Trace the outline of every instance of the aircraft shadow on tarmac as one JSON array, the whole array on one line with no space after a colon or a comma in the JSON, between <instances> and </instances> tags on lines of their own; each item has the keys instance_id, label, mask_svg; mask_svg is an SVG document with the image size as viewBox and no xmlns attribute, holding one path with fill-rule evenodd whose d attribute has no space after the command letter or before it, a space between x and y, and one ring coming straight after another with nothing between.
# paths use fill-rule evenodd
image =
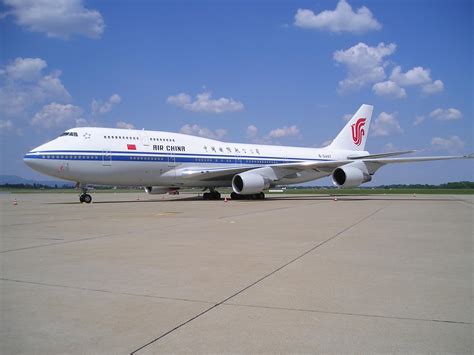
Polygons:
<instances>
[{"instance_id":1,"label":"aircraft shadow on tarmac","mask_svg":"<svg viewBox=\"0 0 474 355\"><path fill-rule=\"evenodd\" d=\"M375 201L389 201L393 202L400 201L427 202L431 202L435 201L442 202L468 202L462 199L444 198L403 197L398 198L391 195L393 198L381 197L378 195L325 195L321 196L268 196L264 201L244 200L240 200L236 201L228 199L228 202L237 203L252 203L278 201L334 201L336 197L338 201L346 202ZM91 202L94 204L110 204L133 203L167 203L174 202L197 201L202 201L203 203L224 201L224 197L219 200L205 200L200 196L193 196L191 197L187 197L171 199L137 199L115 200ZM78 201L71 201L69 202L50 202L46 204L61 205L71 205L82 204Z\"/></svg>"}]
</instances>

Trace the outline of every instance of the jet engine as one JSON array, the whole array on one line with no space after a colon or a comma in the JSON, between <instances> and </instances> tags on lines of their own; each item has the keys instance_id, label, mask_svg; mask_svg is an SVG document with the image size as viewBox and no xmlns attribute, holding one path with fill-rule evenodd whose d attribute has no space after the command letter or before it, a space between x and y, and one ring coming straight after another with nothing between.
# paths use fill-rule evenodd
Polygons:
<instances>
[{"instance_id":1,"label":"jet engine","mask_svg":"<svg viewBox=\"0 0 474 355\"><path fill-rule=\"evenodd\" d=\"M355 163L351 163L351 164L337 168L333 171L332 176L333 184L339 187L347 188L356 187L364 183L373 180L367 169L364 163L352 165Z\"/></svg>"},{"instance_id":2,"label":"jet engine","mask_svg":"<svg viewBox=\"0 0 474 355\"><path fill-rule=\"evenodd\" d=\"M148 186L150 187L145 187L145 190L147 194L164 194L169 193L171 194L178 191L176 190L179 190L179 188L168 187L158 186Z\"/></svg>"},{"instance_id":3,"label":"jet engine","mask_svg":"<svg viewBox=\"0 0 474 355\"><path fill-rule=\"evenodd\" d=\"M244 195L255 194L262 192L265 189L269 188L270 184L270 180L266 179L261 175L251 172L246 172L237 174L233 177L232 182L232 188L235 193Z\"/></svg>"}]
</instances>

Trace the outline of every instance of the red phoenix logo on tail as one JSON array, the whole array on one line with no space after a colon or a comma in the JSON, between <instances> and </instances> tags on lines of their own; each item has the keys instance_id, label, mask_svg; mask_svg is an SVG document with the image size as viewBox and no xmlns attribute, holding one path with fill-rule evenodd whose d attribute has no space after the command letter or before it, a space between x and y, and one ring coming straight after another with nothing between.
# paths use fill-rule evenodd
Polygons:
<instances>
[{"instance_id":1,"label":"red phoenix logo on tail","mask_svg":"<svg viewBox=\"0 0 474 355\"><path fill-rule=\"evenodd\" d=\"M363 136L365 135L365 132L363 128L365 124L366 120L365 118L359 118L356 122L356 123L351 125L352 131L352 138L354 143L358 146L361 144Z\"/></svg>"}]
</instances>

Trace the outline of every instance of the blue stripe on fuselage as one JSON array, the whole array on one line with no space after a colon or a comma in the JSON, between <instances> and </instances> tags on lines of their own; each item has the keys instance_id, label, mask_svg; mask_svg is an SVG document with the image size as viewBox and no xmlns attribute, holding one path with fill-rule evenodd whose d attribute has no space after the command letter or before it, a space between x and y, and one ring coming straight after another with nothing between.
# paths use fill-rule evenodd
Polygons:
<instances>
[{"instance_id":1,"label":"blue stripe on fuselage","mask_svg":"<svg viewBox=\"0 0 474 355\"><path fill-rule=\"evenodd\" d=\"M289 163L301 161L328 161L328 159L295 158L269 157L250 156L250 157L220 155L200 154L182 154L166 153L144 152L132 152L114 151L110 152L98 151L79 151L64 150L60 151L48 151L29 153L23 157L29 159L61 160L82 161L121 161L144 162L170 162L170 158L173 163L208 163L231 164L268 164Z\"/></svg>"},{"instance_id":2,"label":"blue stripe on fuselage","mask_svg":"<svg viewBox=\"0 0 474 355\"><path fill-rule=\"evenodd\" d=\"M209 154L187 153L165 152L156 152L134 151L123 151L91 150L49 150L47 151L38 151L32 152L38 154L48 153L71 154L71 153L78 154L90 153L97 154L118 154L135 155L139 154L152 155L175 156L195 156L217 158L215 157L224 158L228 158L235 159L242 158L244 155L231 155ZM245 155L246 157L256 159L282 159L284 160L293 159L298 161L307 160L323 161L326 159L314 159L283 157L259 156L254 155L252 156ZM33 154L31 152L26 154Z\"/></svg>"}]
</instances>

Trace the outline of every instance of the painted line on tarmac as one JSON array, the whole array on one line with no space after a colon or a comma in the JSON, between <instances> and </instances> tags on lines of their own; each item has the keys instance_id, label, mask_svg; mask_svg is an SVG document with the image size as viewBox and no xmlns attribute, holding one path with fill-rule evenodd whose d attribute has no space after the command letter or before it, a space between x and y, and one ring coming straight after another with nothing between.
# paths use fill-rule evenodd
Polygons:
<instances>
[{"instance_id":1,"label":"painted line on tarmac","mask_svg":"<svg viewBox=\"0 0 474 355\"><path fill-rule=\"evenodd\" d=\"M242 293L283 269L293 263L299 260L308 254L312 252L343 234L376 214L387 206L382 206L373 212L357 221L325 240L319 243L286 263L267 274L245 287L223 300L217 303L184 322L175 327L131 352L131 355L135 354L140 351L170 334L186 325L196 319L216 308L222 305L226 302Z\"/></svg>"},{"instance_id":2,"label":"painted line on tarmac","mask_svg":"<svg viewBox=\"0 0 474 355\"><path fill-rule=\"evenodd\" d=\"M268 306L247 304L227 303L223 305L226 306L242 307L255 308L275 310L281 310L303 312L318 313L334 315L339 315L360 317L379 318L385 319L404 320L413 321L430 322L449 323L454 324L471 325L474 323L470 322L436 319L419 318L407 317L395 316L391 316L372 314L356 313L346 312L330 311L311 309L293 308L273 306Z\"/></svg>"},{"instance_id":3,"label":"painted line on tarmac","mask_svg":"<svg viewBox=\"0 0 474 355\"><path fill-rule=\"evenodd\" d=\"M46 283L30 281L21 280L5 278L0 278L0 281L4 281L18 283L33 285L38 286L50 287L66 289L82 291L95 292L105 293L115 295L152 298L157 299L175 301L189 302L196 303L213 304L216 302L200 300L181 298L161 296L145 294L141 294L125 292L115 292L110 290L89 288L73 286L57 284Z\"/></svg>"}]
</instances>

